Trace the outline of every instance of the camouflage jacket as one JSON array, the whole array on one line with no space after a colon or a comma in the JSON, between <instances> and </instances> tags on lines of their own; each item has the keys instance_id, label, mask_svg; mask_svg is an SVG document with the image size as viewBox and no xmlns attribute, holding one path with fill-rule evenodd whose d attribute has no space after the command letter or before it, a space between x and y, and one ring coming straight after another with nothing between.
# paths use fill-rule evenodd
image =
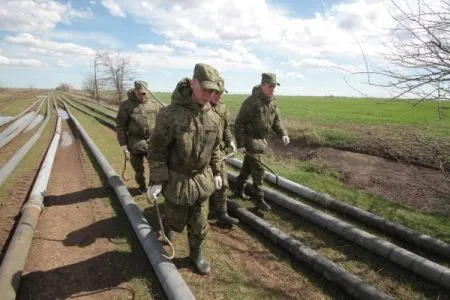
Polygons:
<instances>
[{"instance_id":1,"label":"camouflage jacket","mask_svg":"<svg viewBox=\"0 0 450 300\"><path fill-rule=\"evenodd\" d=\"M129 150L132 151L134 142L141 140L148 140L152 134L153 128L155 125L156 115L161 108L161 104L145 98L144 102L139 101L136 97L133 89L130 89L127 94L129 99L121 103L116 119L116 129L118 142L121 146L128 145Z\"/></svg>"},{"instance_id":2,"label":"camouflage jacket","mask_svg":"<svg viewBox=\"0 0 450 300\"><path fill-rule=\"evenodd\" d=\"M279 113L275 101L275 97L265 97L262 93L259 85L253 88L252 93L242 104L235 121L235 135L238 148L245 147L248 152L253 153L264 153L267 147L267 143L265 139L272 130L280 137L288 134L281 121Z\"/></svg>"},{"instance_id":3,"label":"camouflage jacket","mask_svg":"<svg viewBox=\"0 0 450 300\"><path fill-rule=\"evenodd\" d=\"M220 145L220 149L224 151L227 148L231 146L231 142L233 141L233 137L231 131L229 122L230 118L230 114L228 110L225 105L221 102L220 102L215 105L212 106L214 111L219 115L221 119L220 120L221 122L219 128L219 140L221 141Z\"/></svg>"},{"instance_id":4,"label":"camouflage jacket","mask_svg":"<svg viewBox=\"0 0 450 300\"><path fill-rule=\"evenodd\" d=\"M163 184L163 194L167 200L179 205L191 205L200 198L208 198L214 190L213 181L213 174L218 175L220 171L219 127L221 118L211 108L209 104L202 107L192 101L192 92L187 78L179 82L172 95L172 101L170 105L160 110L149 146L148 154L152 184Z\"/></svg>"}]
</instances>

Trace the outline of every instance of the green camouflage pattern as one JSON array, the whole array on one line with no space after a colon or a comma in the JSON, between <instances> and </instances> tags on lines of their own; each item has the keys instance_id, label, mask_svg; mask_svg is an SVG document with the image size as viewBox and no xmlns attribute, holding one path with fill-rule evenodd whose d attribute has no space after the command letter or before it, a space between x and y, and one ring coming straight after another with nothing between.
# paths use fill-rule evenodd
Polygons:
<instances>
[{"instance_id":1,"label":"green camouflage pattern","mask_svg":"<svg viewBox=\"0 0 450 300\"><path fill-rule=\"evenodd\" d=\"M262 73L261 80L261 84L267 83L272 84L274 84L279 86L280 84L276 79L276 74L274 73Z\"/></svg>"},{"instance_id":2,"label":"green camouflage pattern","mask_svg":"<svg viewBox=\"0 0 450 300\"><path fill-rule=\"evenodd\" d=\"M264 153L267 148L267 143L265 139L272 130L280 137L287 135L287 132L280 119L280 115L274 97L266 97L263 95L259 85L253 88L251 96L244 100L235 121L235 135L237 146L238 148L245 147L247 152L252 153Z\"/></svg>"},{"instance_id":3,"label":"green camouflage pattern","mask_svg":"<svg viewBox=\"0 0 450 300\"><path fill-rule=\"evenodd\" d=\"M148 93L147 87L148 89L148 83L145 81L135 81L134 84L134 90L138 92L139 93Z\"/></svg>"},{"instance_id":4,"label":"green camouflage pattern","mask_svg":"<svg viewBox=\"0 0 450 300\"><path fill-rule=\"evenodd\" d=\"M130 163L135 173L135 180L140 187L147 187L144 172L144 157L146 156L148 148L148 142L155 124L156 116L161 106L160 104L145 98L143 102L139 101L136 97L133 89L130 89L127 93L128 99L121 103L116 119L116 132L118 141L121 147L122 146L126 145L130 153Z\"/></svg>"},{"instance_id":5,"label":"green camouflage pattern","mask_svg":"<svg viewBox=\"0 0 450 300\"><path fill-rule=\"evenodd\" d=\"M233 137L230 126L230 115L229 111L223 102L219 102L215 105L212 105L213 110L220 116L219 137L220 142L220 148L222 152L226 150L227 148L231 147L231 142L233 142Z\"/></svg>"},{"instance_id":6,"label":"green camouflage pattern","mask_svg":"<svg viewBox=\"0 0 450 300\"><path fill-rule=\"evenodd\" d=\"M256 196L263 195L262 184L264 176L264 168L262 164L262 154L266 152L268 146L266 138L272 129L280 138L288 134L280 119L280 115L277 108L274 97L267 97L263 95L259 85L253 88L252 93L243 103L237 116L235 122L235 135L238 148L245 147L247 153L244 157L243 166L237 180L238 186L248 179L251 174L252 176L254 189Z\"/></svg>"},{"instance_id":7,"label":"green camouflage pattern","mask_svg":"<svg viewBox=\"0 0 450 300\"><path fill-rule=\"evenodd\" d=\"M214 189L213 174L219 175L220 169L220 145L219 134L220 116L212 110L209 103L202 107L193 101L192 94L188 79L183 79L177 85L172 95L171 104L160 110L150 142L148 153L152 184L163 184L162 192L166 200L180 206L191 206L198 201L209 197Z\"/></svg>"},{"instance_id":8,"label":"green camouflage pattern","mask_svg":"<svg viewBox=\"0 0 450 300\"><path fill-rule=\"evenodd\" d=\"M138 154L130 153L130 163L135 172L135 180L139 187L145 187L147 186L145 177L144 172L144 159L146 155L147 154Z\"/></svg>"},{"instance_id":9,"label":"green camouflage pattern","mask_svg":"<svg viewBox=\"0 0 450 300\"><path fill-rule=\"evenodd\" d=\"M219 92L220 92L220 88L218 84L221 78L216 69L211 66L207 64L205 64L199 63L195 65L193 76L193 79L197 79L200 83L203 89L215 90Z\"/></svg>"},{"instance_id":10,"label":"green camouflage pattern","mask_svg":"<svg viewBox=\"0 0 450 300\"><path fill-rule=\"evenodd\" d=\"M225 87L224 82L224 80L221 76L218 83L219 87L219 89L220 93L224 93L222 92L228 93L228 91Z\"/></svg>"},{"instance_id":11,"label":"green camouflage pattern","mask_svg":"<svg viewBox=\"0 0 450 300\"><path fill-rule=\"evenodd\" d=\"M204 239L205 239L209 230L209 225L207 221L208 212L209 212L208 198L201 198L191 206L183 206L177 205L169 201L164 201L164 226L179 233L183 232L184 229L187 225L188 237L188 241L191 248L200 248Z\"/></svg>"},{"instance_id":12,"label":"green camouflage pattern","mask_svg":"<svg viewBox=\"0 0 450 300\"><path fill-rule=\"evenodd\" d=\"M227 178L228 174L227 173L227 169L225 161L221 161L220 171L220 175L222 179L222 185L221 189L217 190L215 190L210 198L211 204L213 208L218 214L227 212L227 197L226 193L229 187L228 179Z\"/></svg>"},{"instance_id":13,"label":"green camouflage pattern","mask_svg":"<svg viewBox=\"0 0 450 300\"><path fill-rule=\"evenodd\" d=\"M121 103L116 119L116 129L118 142L122 146L127 145L129 150L131 153L140 154L145 153L146 149L141 148L145 145L140 144L136 145L139 141L145 140L148 141L151 136L155 123L157 113L162 107L160 104L154 101L150 100L146 97L143 102L139 101L136 97L133 89L130 89L127 93L128 99Z\"/></svg>"},{"instance_id":14,"label":"green camouflage pattern","mask_svg":"<svg viewBox=\"0 0 450 300\"><path fill-rule=\"evenodd\" d=\"M229 112L225 105L221 102L219 102L215 105L213 105L213 110L220 116L219 137L221 142L220 146L222 158L227 155L227 148L230 148L233 138L229 124L230 116ZM227 212L227 197L226 193L229 187L227 176L227 170L226 165L224 160L220 164L220 175L222 179L222 188L214 191L210 199L212 208L218 213L222 213Z\"/></svg>"},{"instance_id":15,"label":"green camouflage pattern","mask_svg":"<svg viewBox=\"0 0 450 300\"><path fill-rule=\"evenodd\" d=\"M170 229L180 232L187 226L189 245L191 249L197 249L201 247L203 241L206 237L209 229L207 219L209 208L209 197L214 192L213 174L218 175L220 171L220 145L219 134L220 116L212 110L209 103L202 107L194 102L192 98L192 92L189 79L185 78L178 83L172 95L171 104L161 110L157 117L156 125L151 139L148 154L152 184L163 184L162 193L165 199L165 215L164 219L165 225Z\"/></svg>"},{"instance_id":16,"label":"green camouflage pattern","mask_svg":"<svg viewBox=\"0 0 450 300\"><path fill-rule=\"evenodd\" d=\"M237 178L237 184L239 185L244 183L248 179L251 174L252 176L254 193L257 196L263 195L263 185L264 173L265 171L263 165L259 162L263 159L261 154L254 154L250 155L246 154L244 157L243 164L240 173Z\"/></svg>"}]
</instances>

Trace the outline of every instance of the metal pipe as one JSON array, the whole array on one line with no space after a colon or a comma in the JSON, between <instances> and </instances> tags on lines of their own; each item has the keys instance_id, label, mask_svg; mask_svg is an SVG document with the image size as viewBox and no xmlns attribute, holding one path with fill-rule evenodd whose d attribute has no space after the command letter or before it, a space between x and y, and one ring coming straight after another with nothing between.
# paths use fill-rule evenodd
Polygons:
<instances>
[{"instance_id":1,"label":"metal pipe","mask_svg":"<svg viewBox=\"0 0 450 300\"><path fill-rule=\"evenodd\" d=\"M299 261L307 265L330 281L342 288L355 298L360 299L391 299L393 298L368 284L363 282L360 278L334 263L303 244L286 233L283 232L279 229L246 210L240 207L234 202L228 201L228 207L231 213L239 218L243 222L249 225L267 237L273 242L291 254Z\"/></svg>"},{"instance_id":2,"label":"metal pipe","mask_svg":"<svg viewBox=\"0 0 450 300\"><path fill-rule=\"evenodd\" d=\"M175 266L170 260L164 258L162 254L164 250L161 244L157 239L156 234L150 226L145 218L142 214L138 205L134 202L133 198L119 176L114 170L105 157L72 114L69 109L65 106L67 111L75 126L79 131L81 136L84 140L92 154L95 156L109 183L114 190L145 252L153 267L166 294L169 299L195 299L192 293Z\"/></svg>"},{"instance_id":3,"label":"metal pipe","mask_svg":"<svg viewBox=\"0 0 450 300\"><path fill-rule=\"evenodd\" d=\"M24 124L21 124L14 128L13 132L8 135L4 136L0 139L0 149L4 147L6 145L21 133L27 126L31 124L35 117L38 113L41 107L45 100L42 100L38 107L38 108L33 114L28 122L24 122Z\"/></svg>"},{"instance_id":4,"label":"metal pipe","mask_svg":"<svg viewBox=\"0 0 450 300\"><path fill-rule=\"evenodd\" d=\"M318 192L283 177L278 177L278 186L312 201L322 206L344 214L354 219L362 222L380 230L399 239L419 247L433 252L450 259L450 245L442 241L429 236L402 225L387 220L382 217L345 203L334 198L327 194ZM242 168L242 162L234 158L230 158L225 161L231 165L238 168ZM264 179L276 185L277 178L274 175L266 172Z\"/></svg>"},{"instance_id":5,"label":"metal pipe","mask_svg":"<svg viewBox=\"0 0 450 300\"><path fill-rule=\"evenodd\" d=\"M116 130L116 124L100 118L97 116L86 110L75 105L70 101L66 100L61 100L63 101L66 103L67 103L76 109L94 118L100 123L112 129L112 130Z\"/></svg>"},{"instance_id":6,"label":"metal pipe","mask_svg":"<svg viewBox=\"0 0 450 300\"><path fill-rule=\"evenodd\" d=\"M114 120L116 120L116 115L112 115L108 113L94 107L88 104L82 102L69 95L64 95L69 98L71 98L69 99L76 102L79 104L83 105L83 106L108 118Z\"/></svg>"},{"instance_id":7,"label":"metal pipe","mask_svg":"<svg viewBox=\"0 0 450 300\"><path fill-rule=\"evenodd\" d=\"M47 108L46 117L44 121L40 127L26 143L8 160L8 162L3 165L0 170L0 187L15 169L35 143L39 138L44 130L50 119L50 112L49 103L47 100Z\"/></svg>"},{"instance_id":8,"label":"metal pipe","mask_svg":"<svg viewBox=\"0 0 450 300\"><path fill-rule=\"evenodd\" d=\"M362 230L348 223L328 215L320 211L269 188L263 187L265 198L287 209L291 212L317 225L326 229L335 234L355 243L371 252L383 257L398 265L403 267L424 278L450 289L450 269L439 265L429 260ZM228 173L228 177L231 182L236 182L237 178L235 175ZM247 189L249 192L251 187L247 185Z\"/></svg>"},{"instance_id":9,"label":"metal pipe","mask_svg":"<svg viewBox=\"0 0 450 300\"><path fill-rule=\"evenodd\" d=\"M39 220L40 215L44 208L43 202L51 171L61 135L61 120L58 116L55 132L34 184L28 200L23 207L21 211L21 216L11 241L8 247L0 267L0 291L2 291L2 299L9 300L15 299L18 291L22 273L28 256L35 230Z\"/></svg>"},{"instance_id":10,"label":"metal pipe","mask_svg":"<svg viewBox=\"0 0 450 300\"><path fill-rule=\"evenodd\" d=\"M42 99L38 99L42 96L38 96L36 101L31 104L26 108L18 114L15 116L9 119L4 121L5 122L0 123L0 127L8 124L14 121L19 118L30 110Z\"/></svg>"}]
</instances>

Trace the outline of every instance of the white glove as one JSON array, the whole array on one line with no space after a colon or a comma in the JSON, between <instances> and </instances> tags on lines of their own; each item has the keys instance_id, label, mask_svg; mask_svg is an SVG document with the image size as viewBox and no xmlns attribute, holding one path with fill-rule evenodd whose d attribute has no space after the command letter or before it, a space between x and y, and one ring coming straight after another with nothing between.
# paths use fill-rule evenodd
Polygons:
<instances>
[{"instance_id":1,"label":"white glove","mask_svg":"<svg viewBox=\"0 0 450 300\"><path fill-rule=\"evenodd\" d=\"M223 182L222 184L222 180L221 176L214 176L214 186L216 190L220 190L222 186Z\"/></svg>"},{"instance_id":2,"label":"white glove","mask_svg":"<svg viewBox=\"0 0 450 300\"><path fill-rule=\"evenodd\" d=\"M128 160L130 159L130 155L126 145L120 147L122 151L123 152L126 159L127 160Z\"/></svg>"},{"instance_id":3,"label":"white glove","mask_svg":"<svg viewBox=\"0 0 450 300\"><path fill-rule=\"evenodd\" d=\"M282 138L282 142L283 140L284 145L288 145L290 141L288 136L283 136Z\"/></svg>"},{"instance_id":4,"label":"white glove","mask_svg":"<svg viewBox=\"0 0 450 300\"><path fill-rule=\"evenodd\" d=\"M239 147L241 148L237 148L236 151L240 153L245 153L246 151L245 147Z\"/></svg>"},{"instance_id":5,"label":"white glove","mask_svg":"<svg viewBox=\"0 0 450 300\"><path fill-rule=\"evenodd\" d=\"M162 185L152 185L147 191L147 196L149 200L156 200L156 199L158 195L161 191L162 189Z\"/></svg>"},{"instance_id":6,"label":"white glove","mask_svg":"<svg viewBox=\"0 0 450 300\"><path fill-rule=\"evenodd\" d=\"M232 142L231 141L230 146L232 149L233 153L237 152L237 150L236 146L234 142Z\"/></svg>"}]
</instances>

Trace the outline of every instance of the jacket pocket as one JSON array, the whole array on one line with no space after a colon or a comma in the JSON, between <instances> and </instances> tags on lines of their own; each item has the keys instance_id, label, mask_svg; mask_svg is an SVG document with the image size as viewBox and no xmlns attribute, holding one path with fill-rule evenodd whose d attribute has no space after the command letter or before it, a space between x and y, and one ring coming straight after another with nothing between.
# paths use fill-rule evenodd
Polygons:
<instances>
[{"instance_id":1,"label":"jacket pocket","mask_svg":"<svg viewBox=\"0 0 450 300\"><path fill-rule=\"evenodd\" d=\"M256 139L249 137L247 142L246 144L246 148L248 152L253 153L260 153L258 154L264 153L267 149L268 145L266 139Z\"/></svg>"}]
</instances>

